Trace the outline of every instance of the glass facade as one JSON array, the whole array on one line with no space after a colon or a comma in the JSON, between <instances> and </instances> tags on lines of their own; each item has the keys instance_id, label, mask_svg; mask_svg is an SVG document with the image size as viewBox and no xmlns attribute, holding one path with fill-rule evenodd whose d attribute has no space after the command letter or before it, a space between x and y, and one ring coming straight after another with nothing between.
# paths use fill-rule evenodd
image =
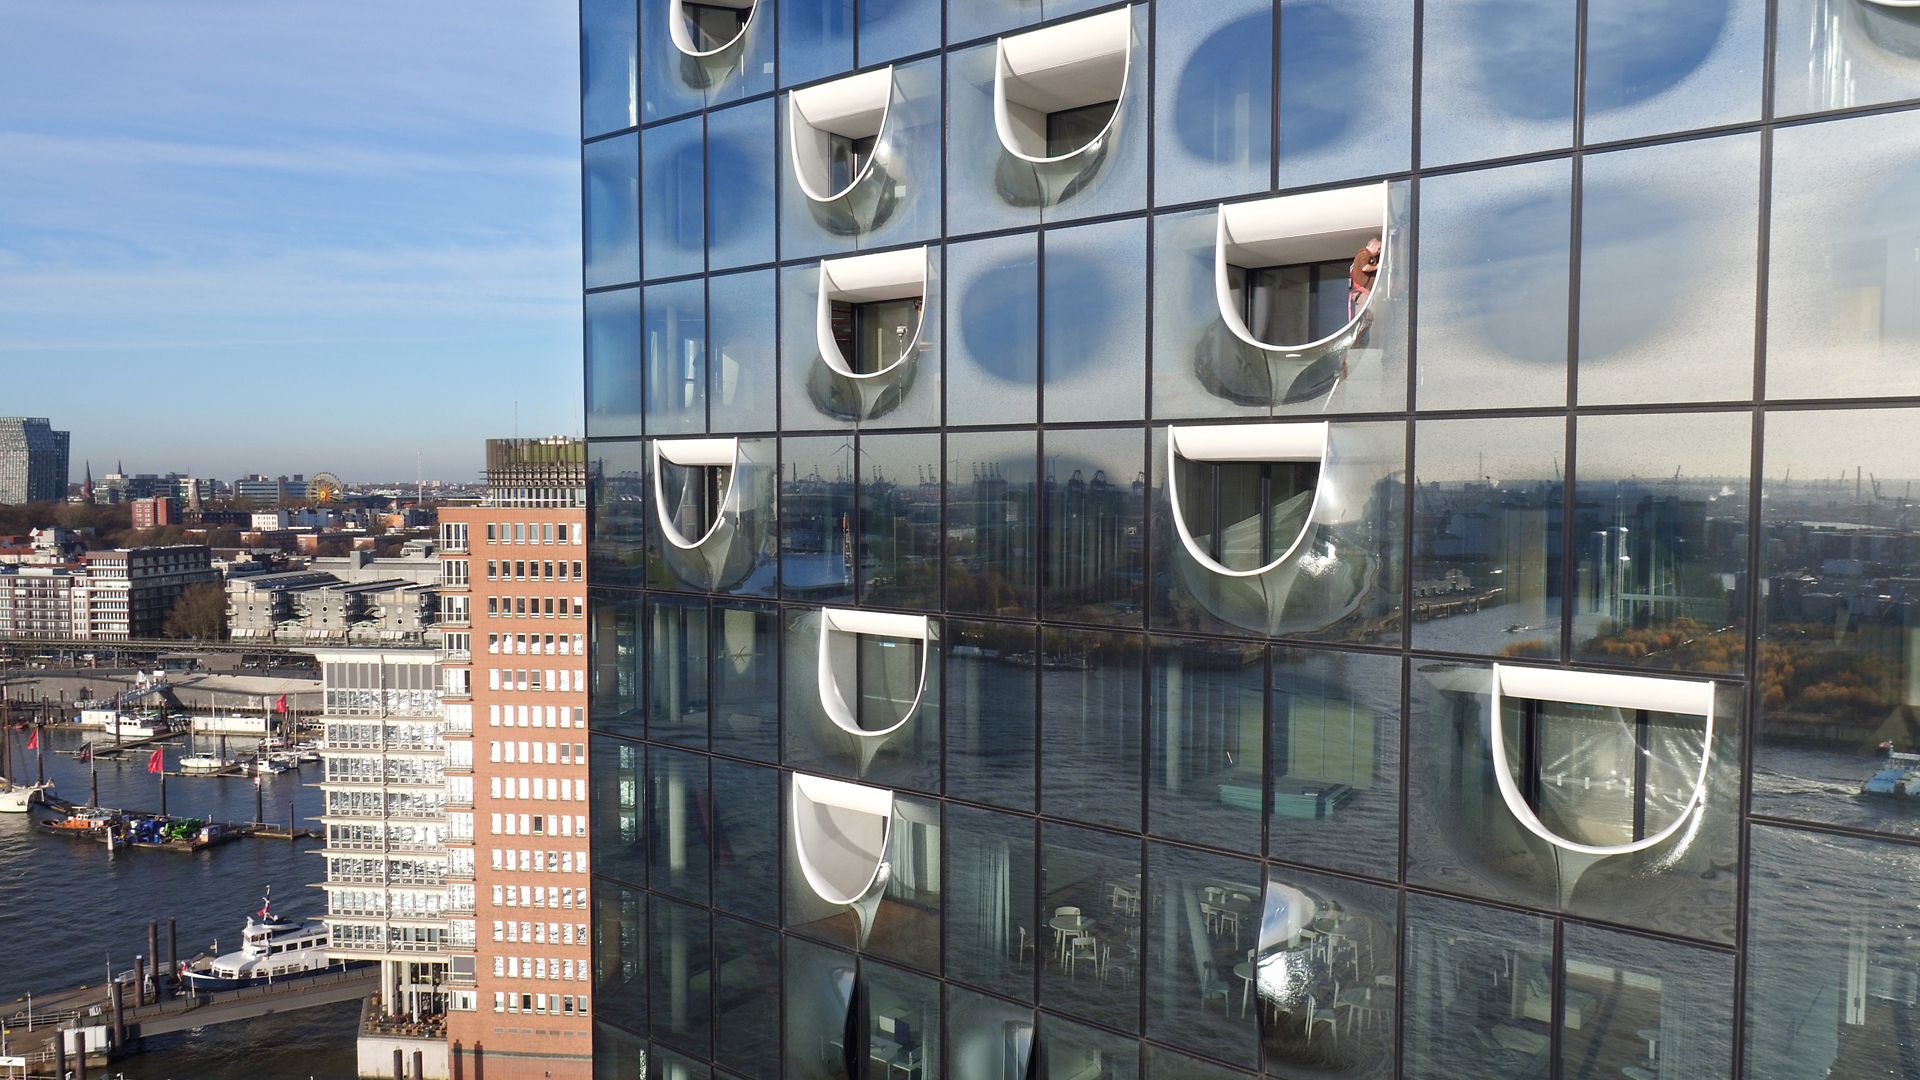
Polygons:
<instances>
[{"instance_id":1,"label":"glass facade","mask_svg":"<svg viewBox=\"0 0 1920 1080\"><path fill-rule=\"evenodd\" d=\"M1694 1080L1920 1075L1920 448L1920 9L1887 0L945 0L590 0L581 9L598 1075L872 1080L1310 1077Z\"/></svg>"}]
</instances>

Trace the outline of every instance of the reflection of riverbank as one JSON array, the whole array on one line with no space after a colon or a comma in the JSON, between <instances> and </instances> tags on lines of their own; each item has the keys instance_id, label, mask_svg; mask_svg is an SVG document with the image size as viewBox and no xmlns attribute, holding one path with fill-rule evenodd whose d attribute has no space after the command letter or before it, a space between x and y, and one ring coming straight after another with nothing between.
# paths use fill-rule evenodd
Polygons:
<instances>
[{"instance_id":1,"label":"reflection of riverbank","mask_svg":"<svg viewBox=\"0 0 1920 1080\"><path fill-rule=\"evenodd\" d=\"M1762 744L1755 746L1752 806L1754 814L1840 825L1906 835L1920 835L1920 799L1860 794L1865 780L1887 764L1884 756L1876 752L1824 750L1811 747Z\"/></svg>"}]
</instances>

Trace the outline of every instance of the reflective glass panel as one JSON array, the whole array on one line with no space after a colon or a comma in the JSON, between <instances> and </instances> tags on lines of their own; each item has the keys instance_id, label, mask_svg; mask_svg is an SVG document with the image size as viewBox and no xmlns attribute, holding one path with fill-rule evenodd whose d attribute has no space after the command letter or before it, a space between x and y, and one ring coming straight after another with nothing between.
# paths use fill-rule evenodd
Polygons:
<instances>
[{"instance_id":1,"label":"reflective glass panel","mask_svg":"<svg viewBox=\"0 0 1920 1080\"><path fill-rule=\"evenodd\" d=\"M779 783L777 770L715 758L711 765L713 775L711 825L715 858L713 904L716 908L772 925L778 922L780 831Z\"/></svg>"},{"instance_id":2,"label":"reflective glass panel","mask_svg":"<svg viewBox=\"0 0 1920 1080\"><path fill-rule=\"evenodd\" d=\"M1131 830L1140 829L1142 645L1139 635L1056 629L1046 635L1041 658L1042 804L1044 813Z\"/></svg>"},{"instance_id":3,"label":"reflective glass panel","mask_svg":"<svg viewBox=\"0 0 1920 1080\"><path fill-rule=\"evenodd\" d=\"M590 595L593 623L590 641L592 664L591 704L595 732L639 739L645 736L641 697L643 682L641 600L635 595L595 589Z\"/></svg>"},{"instance_id":4,"label":"reflective glass panel","mask_svg":"<svg viewBox=\"0 0 1920 1080\"><path fill-rule=\"evenodd\" d=\"M1038 512L1035 478L1036 439L1032 433L955 433L947 435L946 540L945 544L947 605L950 610L1009 616L1030 614L1035 606L1035 549Z\"/></svg>"},{"instance_id":5,"label":"reflective glass panel","mask_svg":"<svg viewBox=\"0 0 1920 1080\"><path fill-rule=\"evenodd\" d=\"M714 667L711 739L715 751L767 761L775 760L777 748L779 685L779 616L776 608L767 605L717 600L710 613L710 653Z\"/></svg>"},{"instance_id":6,"label":"reflective glass panel","mask_svg":"<svg viewBox=\"0 0 1920 1080\"><path fill-rule=\"evenodd\" d=\"M704 128L702 118L695 117L643 131L641 196L645 273L650 280L701 272L706 265Z\"/></svg>"},{"instance_id":7,"label":"reflective glass panel","mask_svg":"<svg viewBox=\"0 0 1920 1080\"><path fill-rule=\"evenodd\" d=\"M646 882L647 863L645 746L596 734L590 738L592 783L591 792L590 834L596 874L640 885Z\"/></svg>"},{"instance_id":8,"label":"reflective glass panel","mask_svg":"<svg viewBox=\"0 0 1920 1080\"><path fill-rule=\"evenodd\" d=\"M868 66L893 58L939 48L942 17L941 5L920 0L860 0L857 6L859 65Z\"/></svg>"},{"instance_id":9,"label":"reflective glass panel","mask_svg":"<svg viewBox=\"0 0 1920 1080\"><path fill-rule=\"evenodd\" d=\"M1043 574L1045 605L1048 616L1111 625L1138 625L1142 617L1143 540L1146 487L1143 463L1145 433L1139 428L1104 431L1054 431L1047 434Z\"/></svg>"},{"instance_id":10,"label":"reflective glass panel","mask_svg":"<svg viewBox=\"0 0 1920 1080\"><path fill-rule=\"evenodd\" d=\"M811 82L853 68L855 0L779 0L780 76L782 85L794 85Z\"/></svg>"},{"instance_id":11,"label":"reflective glass panel","mask_svg":"<svg viewBox=\"0 0 1920 1080\"><path fill-rule=\"evenodd\" d=\"M1155 835L1251 852L1259 849L1265 725L1265 648L1253 643L1219 643L1156 637L1152 643L1151 765L1148 791L1150 832Z\"/></svg>"},{"instance_id":12,"label":"reflective glass panel","mask_svg":"<svg viewBox=\"0 0 1920 1080\"><path fill-rule=\"evenodd\" d=\"M648 824L654 842L650 846L650 885L655 891L666 892L696 903L711 902L710 867L714 848L708 809L711 803L707 756L654 746L649 753L649 807Z\"/></svg>"},{"instance_id":13,"label":"reflective glass panel","mask_svg":"<svg viewBox=\"0 0 1920 1080\"><path fill-rule=\"evenodd\" d=\"M1729 1075L1732 1055L1733 957L1728 953L1644 938L1577 923L1566 923L1563 933L1563 1024L1561 1054L1563 1075L1633 1075L1637 1069L1658 1077L1717 1077Z\"/></svg>"},{"instance_id":14,"label":"reflective glass panel","mask_svg":"<svg viewBox=\"0 0 1920 1080\"><path fill-rule=\"evenodd\" d=\"M1780 129L1774 139L1768 296L1767 395L1773 398L1814 398L1920 394L1920 204L1920 113L1907 112ZM1904 14L1920 34L1920 8ZM1846 169L1831 168L1838 158L1847 161ZM1854 0L1860 9L1873 7L1864 0ZM1908 63L1920 70L1920 57Z\"/></svg>"},{"instance_id":15,"label":"reflective glass panel","mask_svg":"<svg viewBox=\"0 0 1920 1080\"><path fill-rule=\"evenodd\" d=\"M629 134L586 145L582 150L584 182L583 235L584 284L588 288L639 280L639 188L638 135Z\"/></svg>"},{"instance_id":16,"label":"reflective glass panel","mask_svg":"<svg viewBox=\"0 0 1920 1080\"><path fill-rule=\"evenodd\" d=\"M712 277L708 281L709 339L707 373L712 430L717 433L770 430L776 427L774 305L776 284L773 270Z\"/></svg>"},{"instance_id":17,"label":"reflective glass panel","mask_svg":"<svg viewBox=\"0 0 1920 1080\"><path fill-rule=\"evenodd\" d=\"M1584 139L1589 143L1749 121L1758 117L1763 76L1765 44L1765 6L1731 0L1707 0L1677 5L1658 0L1587 0L1586 79Z\"/></svg>"},{"instance_id":18,"label":"reflective glass panel","mask_svg":"<svg viewBox=\"0 0 1920 1080\"><path fill-rule=\"evenodd\" d=\"M646 480L647 443L636 441L593 443L592 450L593 466L589 482L589 499L592 509L592 529L588 548L592 579L599 585L643 584L648 507L651 501Z\"/></svg>"},{"instance_id":19,"label":"reflective glass panel","mask_svg":"<svg viewBox=\"0 0 1920 1080\"><path fill-rule=\"evenodd\" d=\"M634 288L586 295L585 300L585 370L587 427L590 438L641 434L643 371L641 353L640 289Z\"/></svg>"},{"instance_id":20,"label":"reflective glass panel","mask_svg":"<svg viewBox=\"0 0 1920 1080\"><path fill-rule=\"evenodd\" d=\"M775 102L770 99L715 111L707 116L705 176L706 252L709 268L716 269L770 262L774 257L775 233L774 214L776 173L781 161L776 143Z\"/></svg>"},{"instance_id":21,"label":"reflective glass panel","mask_svg":"<svg viewBox=\"0 0 1920 1080\"><path fill-rule=\"evenodd\" d=\"M1046 821L1042 826L1041 918L1046 922L1048 937L1042 942L1041 1005L1046 1009L1127 1030L1139 1030L1139 950L1144 902L1139 841ZM1117 963L1113 978L1099 978L1106 959Z\"/></svg>"},{"instance_id":22,"label":"reflective glass panel","mask_svg":"<svg viewBox=\"0 0 1920 1080\"><path fill-rule=\"evenodd\" d=\"M859 538L860 592L863 602L886 607L932 610L940 607L941 447L938 434L908 435L864 435L860 442Z\"/></svg>"},{"instance_id":23,"label":"reflective glass panel","mask_svg":"<svg viewBox=\"0 0 1920 1080\"><path fill-rule=\"evenodd\" d=\"M1551 1036L1553 1015L1552 922L1545 918L1416 894L1406 897L1407 936L1405 981L1404 1060L1408 1075L1437 1077L1470 1076L1501 1080L1544 1080L1552 1074Z\"/></svg>"},{"instance_id":24,"label":"reflective glass panel","mask_svg":"<svg viewBox=\"0 0 1920 1080\"><path fill-rule=\"evenodd\" d=\"M947 731L947 793L953 797L1029 811L1034 808L1036 772L1037 637L1031 626L949 619L944 622L944 712Z\"/></svg>"},{"instance_id":25,"label":"reflective glass panel","mask_svg":"<svg viewBox=\"0 0 1920 1080\"><path fill-rule=\"evenodd\" d=\"M1133 220L1051 231L1044 234L1044 413L1049 422L1137 419L1144 415L1145 353L1145 220Z\"/></svg>"},{"instance_id":26,"label":"reflective glass panel","mask_svg":"<svg viewBox=\"0 0 1920 1080\"><path fill-rule=\"evenodd\" d=\"M650 904L652 917L649 939L651 959L651 1034L704 1060L709 1057L713 1021L710 912L658 897Z\"/></svg>"},{"instance_id":27,"label":"reflective glass panel","mask_svg":"<svg viewBox=\"0 0 1920 1080\"><path fill-rule=\"evenodd\" d=\"M698 278L645 288L644 313L647 430L650 435L697 433L706 430L706 325L705 282Z\"/></svg>"},{"instance_id":28,"label":"reflective glass panel","mask_svg":"<svg viewBox=\"0 0 1920 1080\"><path fill-rule=\"evenodd\" d=\"M656 595L649 603L648 727L650 739L704 748L708 741L709 681L707 606L705 599L686 599Z\"/></svg>"},{"instance_id":29,"label":"reflective glass panel","mask_svg":"<svg viewBox=\"0 0 1920 1080\"><path fill-rule=\"evenodd\" d=\"M1398 874L1400 661L1393 657L1297 648L1274 648L1272 662L1271 741L1272 796L1267 853L1274 858L1389 878Z\"/></svg>"},{"instance_id":30,"label":"reflective glass panel","mask_svg":"<svg viewBox=\"0 0 1920 1080\"><path fill-rule=\"evenodd\" d=\"M1258 864L1150 843L1147 872L1146 1029L1149 1038L1249 1066L1255 1063L1259 1017L1241 1008L1253 976L1261 881ZM1127 952L1128 941L1100 943L1101 956Z\"/></svg>"},{"instance_id":31,"label":"reflective glass panel","mask_svg":"<svg viewBox=\"0 0 1920 1080\"><path fill-rule=\"evenodd\" d=\"M947 871L953 884L948 901L946 960L949 977L1022 1000L1032 1000L1036 962L1048 955L1053 936L1036 921L1034 823L1028 818L954 806L947 807Z\"/></svg>"},{"instance_id":32,"label":"reflective glass panel","mask_svg":"<svg viewBox=\"0 0 1920 1080\"><path fill-rule=\"evenodd\" d=\"M616 1024L634 1031L644 1031L648 1025L646 1004L647 916L647 896L641 891L597 881L593 893L594 915L594 988L598 1018L604 1023Z\"/></svg>"},{"instance_id":33,"label":"reflective glass panel","mask_svg":"<svg viewBox=\"0 0 1920 1080\"><path fill-rule=\"evenodd\" d=\"M1161 0L1156 51L1161 73L1156 87L1156 190L1181 192L1182 200L1218 197L1267 189L1271 162L1273 93L1273 4L1257 0L1215 3L1204 0Z\"/></svg>"},{"instance_id":34,"label":"reflective glass panel","mask_svg":"<svg viewBox=\"0 0 1920 1080\"><path fill-rule=\"evenodd\" d=\"M634 0L586 0L581 6L581 33L580 64L582 136L589 136L635 126L638 122L638 60Z\"/></svg>"},{"instance_id":35,"label":"reflective glass panel","mask_svg":"<svg viewBox=\"0 0 1920 1080\"><path fill-rule=\"evenodd\" d=\"M1752 397L1759 136L1744 135L1587 156L1583 176L1578 397L1582 404L1745 399ZM1649 268L1693 266L1701 272L1687 274L1684 283ZM1715 177L1712 185L1701 184L1701 176Z\"/></svg>"},{"instance_id":36,"label":"reflective glass panel","mask_svg":"<svg viewBox=\"0 0 1920 1080\"><path fill-rule=\"evenodd\" d=\"M716 914L714 921L714 951L716 1000L714 1049L716 1063L752 1076L772 1076L778 1073L778 1042L768 1034L777 1030L780 1020L780 942L776 932Z\"/></svg>"},{"instance_id":37,"label":"reflective glass panel","mask_svg":"<svg viewBox=\"0 0 1920 1080\"><path fill-rule=\"evenodd\" d=\"M1306 1080L1328 1074L1385 1079L1394 1075L1397 946L1395 894L1389 889L1275 866L1269 871L1263 896L1257 896L1257 941L1234 971L1238 981L1237 1008L1258 1010L1269 1076ZM1241 893L1230 890L1216 917L1226 921L1240 913Z\"/></svg>"},{"instance_id":38,"label":"reflective glass panel","mask_svg":"<svg viewBox=\"0 0 1920 1080\"><path fill-rule=\"evenodd\" d=\"M1571 171L1566 161L1548 161L1484 171L1431 177L1422 181L1418 317L1419 407L1424 408L1475 408L1561 405L1566 401ZM1458 12L1484 4L1461 4L1445 9Z\"/></svg>"},{"instance_id":39,"label":"reflective glass panel","mask_svg":"<svg viewBox=\"0 0 1920 1080\"><path fill-rule=\"evenodd\" d=\"M1395 172L1408 167L1411 138L1414 6L1409 0L1280 0L1279 185L1283 189L1347 178Z\"/></svg>"},{"instance_id":40,"label":"reflective glass panel","mask_svg":"<svg viewBox=\"0 0 1920 1080\"><path fill-rule=\"evenodd\" d=\"M1577 4L1574 0L1464 0L1423 9L1422 161L1429 165L1495 158L1568 146L1572 139L1575 96Z\"/></svg>"},{"instance_id":41,"label":"reflective glass panel","mask_svg":"<svg viewBox=\"0 0 1920 1080\"><path fill-rule=\"evenodd\" d=\"M1566 456L1566 422L1557 418L1506 418L1500 422L1501 438L1488 439L1484 422L1476 420L1423 421L1416 425L1413 645L1418 648L1506 657L1554 657L1560 650L1562 573L1563 463Z\"/></svg>"},{"instance_id":42,"label":"reflective glass panel","mask_svg":"<svg viewBox=\"0 0 1920 1080\"><path fill-rule=\"evenodd\" d=\"M947 422L952 425L1033 422L1037 400L1039 291L1036 234L1018 235L947 245L946 266L950 321L946 344L948 391Z\"/></svg>"},{"instance_id":43,"label":"reflective glass panel","mask_svg":"<svg viewBox=\"0 0 1920 1080\"><path fill-rule=\"evenodd\" d=\"M1868 105L1920 96L1920 13L1909 7L1866 0L1781 0L1777 8L1775 78L1776 112L1789 114Z\"/></svg>"},{"instance_id":44,"label":"reflective glass panel","mask_svg":"<svg viewBox=\"0 0 1920 1080\"><path fill-rule=\"evenodd\" d=\"M819 603L852 600L852 523L854 511L853 449L850 438L836 437L782 439L781 510L781 593L790 598L804 597Z\"/></svg>"},{"instance_id":45,"label":"reflective glass panel","mask_svg":"<svg viewBox=\"0 0 1920 1080\"><path fill-rule=\"evenodd\" d=\"M1738 590L1747 582L1747 493L1751 454L1751 414L1742 413L1586 416L1578 419L1574 526L1574 655L1605 663L1730 673L1744 671L1745 605Z\"/></svg>"}]
</instances>

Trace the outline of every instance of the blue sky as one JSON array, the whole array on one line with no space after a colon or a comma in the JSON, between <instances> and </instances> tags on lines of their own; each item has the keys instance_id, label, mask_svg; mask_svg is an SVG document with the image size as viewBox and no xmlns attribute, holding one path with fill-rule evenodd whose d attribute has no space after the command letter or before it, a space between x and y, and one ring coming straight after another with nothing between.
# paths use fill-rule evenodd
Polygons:
<instances>
[{"instance_id":1,"label":"blue sky","mask_svg":"<svg viewBox=\"0 0 1920 1080\"><path fill-rule=\"evenodd\" d=\"M0 415L43 415L73 432L73 479L89 457L97 476L122 458L129 471L184 471L230 479L244 472L336 472L349 481L412 476L420 450L428 477L467 478L479 470L482 438L512 433L517 399L521 434L580 433L577 34L573 0L202 0L63 2L0 0Z\"/></svg>"}]
</instances>

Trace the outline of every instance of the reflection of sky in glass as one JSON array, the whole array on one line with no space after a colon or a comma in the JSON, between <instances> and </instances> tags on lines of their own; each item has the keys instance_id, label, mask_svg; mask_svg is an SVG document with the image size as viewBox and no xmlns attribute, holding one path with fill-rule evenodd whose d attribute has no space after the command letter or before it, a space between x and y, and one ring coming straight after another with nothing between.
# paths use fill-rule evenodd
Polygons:
<instances>
[{"instance_id":1,"label":"reflection of sky in glass","mask_svg":"<svg viewBox=\"0 0 1920 1080\"><path fill-rule=\"evenodd\" d=\"M1571 0L1475 0L1425 8L1423 74L1423 159L1433 163L1489 158L1568 145L1572 137L1576 4Z\"/></svg>"}]
</instances>

